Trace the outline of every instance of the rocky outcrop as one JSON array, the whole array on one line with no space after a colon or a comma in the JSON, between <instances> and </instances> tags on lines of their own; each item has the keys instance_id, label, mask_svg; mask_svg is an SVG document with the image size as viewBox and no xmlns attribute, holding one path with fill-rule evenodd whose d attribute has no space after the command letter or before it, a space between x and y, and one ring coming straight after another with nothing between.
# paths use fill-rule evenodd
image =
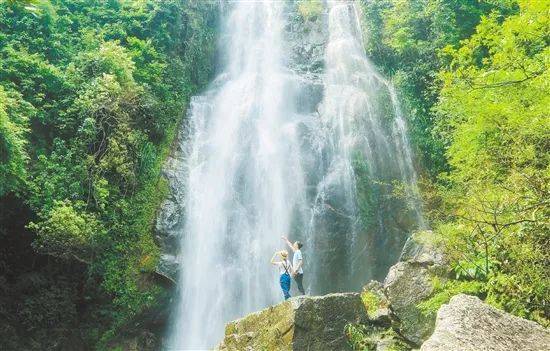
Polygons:
<instances>
[{"instance_id":1,"label":"rocky outcrop","mask_svg":"<svg viewBox=\"0 0 550 351\"><path fill-rule=\"evenodd\" d=\"M391 267L384 283L384 291L390 303L391 310L398 323L397 331L405 338L418 346L431 335L435 321L434 316L428 316L422 313L417 305L431 296L433 289L432 278L437 277L444 279L447 275L447 271L441 251L430 243L431 232L419 232L410 237L404 247L400 262Z\"/></svg>"},{"instance_id":2,"label":"rocky outcrop","mask_svg":"<svg viewBox=\"0 0 550 351\"><path fill-rule=\"evenodd\" d=\"M328 15L325 9L317 16L310 18L304 18L297 10L297 4L289 2L287 10L289 13L288 17L289 19L285 32L286 40L289 44L290 52L290 68L299 74L314 75L320 76L323 72L324 64L325 47L328 40Z\"/></svg>"},{"instance_id":3,"label":"rocky outcrop","mask_svg":"<svg viewBox=\"0 0 550 351\"><path fill-rule=\"evenodd\" d=\"M161 254L159 262L156 269L156 272L174 282L177 277L178 267L177 254L179 247L179 237L183 223L184 209L185 175L183 171L185 163L184 141L185 143L185 130L181 128L170 154L163 166L162 174L168 185L168 195L161 205L156 219L155 230L155 238L161 249Z\"/></svg>"},{"instance_id":4,"label":"rocky outcrop","mask_svg":"<svg viewBox=\"0 0 550 351\"><path fill-rule=\"evenodd\" d=\"M476 297L462 294L453 297L448 304L442 306L437 314L437 319L434 333L421 347L420 351L509 351L513 350L530 351L545 351L550 350L550 332L546 329L534 322L513 316L490 306L484 303Z\"/></svg>"},{"instance_id":5,"label":"rocky outcrop","mask_svg":"<svg viewBox=\"0 0 550 351\"><path fill-rule=\"evenodd\" d=\"M368 319L364 306L358 293L342 293L315 297L297 297L227 324L223 342L219 345L218 350L298 350L350 350L345 335L345 326L350 323L366 323Z\"/></svg>"}]
</instances>

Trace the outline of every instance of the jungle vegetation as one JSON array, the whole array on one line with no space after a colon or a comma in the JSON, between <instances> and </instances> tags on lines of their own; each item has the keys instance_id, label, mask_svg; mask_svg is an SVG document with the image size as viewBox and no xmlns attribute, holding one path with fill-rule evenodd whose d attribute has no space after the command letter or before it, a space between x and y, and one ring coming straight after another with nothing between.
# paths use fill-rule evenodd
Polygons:
<instances>
[{"instance_id":1,"label":"jungle vegetation","mask_svg":"<svg viewBox=\"0 0 550 351\"><path fill-rule=\"evenodd\" d=\"M1 349L72 350L82 347L104 348L122 326L141 312L157 304L163 292L153 274L159 252L151 234L155 213L166 191L166 185L159 176L161 165L167 154L190 97L211 79L217 10L212 3L199 0L138 1L53 0L49 1L0 1L0 339Z\"/></svg>"}]
</instances>

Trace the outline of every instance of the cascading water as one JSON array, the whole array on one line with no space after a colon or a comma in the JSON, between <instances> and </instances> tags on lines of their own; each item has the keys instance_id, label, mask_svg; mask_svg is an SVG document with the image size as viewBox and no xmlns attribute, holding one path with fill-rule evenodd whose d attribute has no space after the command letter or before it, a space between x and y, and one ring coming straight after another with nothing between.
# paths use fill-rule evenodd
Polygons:
<instances>
[{"instance_id":1,"label":"cascading water","mask_svg":"<svg viewBox=\"0 0 550 351\"><path fill-rule=\"evenodd\" d=\"M288 38L296 23L288 24L295 4L283 1L256 0L252 1L229 1L222 28L223 70L207 93L193 99L190 110L189 152L187 166L185 224L181 238L179 294L168 350L212 348L221 338L224 324L228 321L282 300L275 270L270 267L269 259L274 251L282 248L280 237L284 233L305 241L305 283L309 292L313 294L356 289L371 278L379 278L396 259L408 231L423 223L419 207L409 214L402 202L385 200L389 196L388 184L396 180L406 184L412 199L417 199L416 179L405 125L394 90L375 70L365 56L355 3L347 1L328 1L328 11L316 20L328 26L328 34L324 41L324 74L320 75L293 66L289 57L294 55ZM397 220L390 215L392 211L404 213L405 220ZM323 86L323 96L314 93L316 86Z\"/></svg>"},{"instance_id":2,"label":"cascading water","mask_svg":"<svg viewBox=\"0 0 550 351\"><path fill-rule=\"evenodd\" d=\"M303 176L300 159L300 143L296 129L295 110L292 105L296 78L283 65L283 30L285 25L282 2L265 0L261 1L237 1L232 3L223 29L227 36L223 38L226 68L213 89L205 96L194 100L191 110L191 140L192 148L188 163L189 169L185 224L181 257L180 300L169 349L204 349L213 346L220 338L225 322L282 299L275 270L270 267L269 260L274 250L280 246L282 234L286 233L305 203Z\"/></svg>"},{"instance_id":3,"label":"cascading water","mask_svg":"<svg viewBox=\"0 0 550 351\"><path fill-rule=\"evenodd\" d=\"M328 21L329 35L325 55L325 93L320 109L321 121L325 133L323 151L324 176L318 185L318 194L314 204L312 225L310 229L315 253L323 252L313 263L314 276L326 278L314 280L313 290L323 292L338 290L356 290L370 278L382 278L390 265L394 263L406 237L407 232L397 227L394 219L388 218L392 212L410 217L402 206L402 202L388 200L391 196L391 183L398 180L402 183L412 201L413 221L420 227L424 226L419 204L415 173L404 120L393 87L378 74L365 55L358 13L354 1L328 1ZM371 197L358 200L358 182L362 182L362 193ZM369 214L360 213L360 206L369 205ZM365 218L373 222L365 224ZM387 209L381 207L385 201Z\"/></svg>"}]
</instances>

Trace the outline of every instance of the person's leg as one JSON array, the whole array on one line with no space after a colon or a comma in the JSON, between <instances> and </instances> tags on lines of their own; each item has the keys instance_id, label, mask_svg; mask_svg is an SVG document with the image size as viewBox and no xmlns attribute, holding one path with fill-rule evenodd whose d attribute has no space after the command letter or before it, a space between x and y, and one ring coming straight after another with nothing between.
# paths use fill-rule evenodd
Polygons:
<instances>
[{"instance_id":1,"label":"person's leg","mask_svg":"<svg viewBox=\"0 0 550 351\"><path fill-rule=\"evenodd\" d=\"M298 290L302 293L300 294L305 295L305 291L303 287L303 274L296 274L294 278L295 278L297 284Z\"/></svg>"},{"instance_id":2,"label":"person's leg","mask_svg":"<svg viewBox=\"0 0 550 351\"><path fill-rule=\"evenodd\" d=\"M291 297L290 292L290 287L291 283L290 276L287 274L282 274L280 277L280 285L282 289L285 299L285 300Z\"/></svg>"}]
</instances>

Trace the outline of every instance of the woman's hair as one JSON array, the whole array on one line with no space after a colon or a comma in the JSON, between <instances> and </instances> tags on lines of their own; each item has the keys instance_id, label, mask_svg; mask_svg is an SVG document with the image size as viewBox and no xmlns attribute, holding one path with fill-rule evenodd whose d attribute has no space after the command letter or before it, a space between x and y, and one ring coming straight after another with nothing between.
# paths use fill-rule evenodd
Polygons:
<instances>
[{"instance_id":1,"label":"woman's hair","mask_svg":"<svg viewBox=\"0 0 550 351\"><path fill-rule=\"evenodd\" d=\"M288 252L286 250L282 250L280 251L279 252L280 256L285 259L288 257Z\"/></svg>"},{"instance_id":2,"label":"woman's hair","mask_svg":"<svg viewBox=\"0 0 550 351\"><path fill-rule=\"evenodd\" d=\"M301 241L296 241L295 244L297 245L298 249L301 249L303 245Z\"/></svg>"}]
</instances>

